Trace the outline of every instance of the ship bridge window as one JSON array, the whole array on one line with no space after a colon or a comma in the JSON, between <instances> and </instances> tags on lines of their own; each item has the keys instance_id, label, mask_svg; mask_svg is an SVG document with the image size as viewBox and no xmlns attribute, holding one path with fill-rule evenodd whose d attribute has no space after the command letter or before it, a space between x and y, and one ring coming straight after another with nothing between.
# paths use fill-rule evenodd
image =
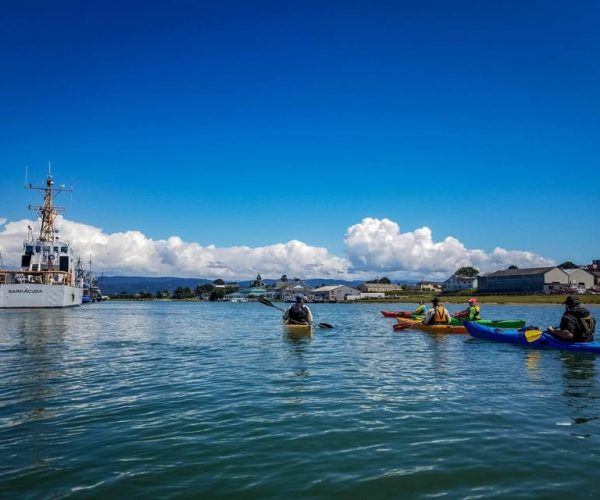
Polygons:
<instances>
[{"instance_id":1,"label":"ship bridge window","mask_svg":"<svg viewBox=\"0 0 600 500\"><path fill-rule=\"evenodd\" d=\"M42 249L42 247L38 245L35 248L35 252L38 253L40 253Z\"/></svg>"},{"instance_id":2,"label":"ship bridge window","mask_svg":"<svg viewBox=\"0 0 600 500\"><path fill-rule=\"evenodd\" d=\"M48 246L44 246L44 252L50 252L50 248L52 247Z\"/></svg>"},{"instance_id":3,"label":"ship bridge window","mask_svg":"<svg viewBox=\"0 0 600 500\"><path fill-rule=\"evenodd\" d=\"M64 246L63 245L60 249L61 253L67 253L68 251L68 247Z\"/></svg>"},{"instance_id":4,"label":"ship bridge window","mask_svg":"<svg viewBox=\"0 0 600 500\"><path fill-rule=\"evenodd\" d=\"M54 246L53 249L53 251L54 253L58 253L59 249L59 247L58 246Z\"/></svg>"},{"instance_id":5,"label":"ship bridge window","mask_svg":"<svg viewBox=\"0 0 600 500\"><path fill-rule=\"evenodd\" d=\"M31 245L27 245L25 249L25 254L31 255L32 253L33 255L33 246Z\"/></svg>"}]
</instances>

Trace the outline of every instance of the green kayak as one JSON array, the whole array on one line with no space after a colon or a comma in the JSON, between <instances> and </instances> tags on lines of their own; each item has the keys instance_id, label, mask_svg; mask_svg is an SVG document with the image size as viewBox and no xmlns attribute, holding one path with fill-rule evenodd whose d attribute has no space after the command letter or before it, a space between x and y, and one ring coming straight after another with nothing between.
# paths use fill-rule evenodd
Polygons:
<instances>
[{"instance_id":1,"label":"green kayak","mask_svg":"<svg viewBox=\"0 0 600 500\"><path fill-rule=\"evenodd\" d=\"M510 329L521 328L525 326L525 320L494 320L482 319L474 322L475 323L493 328ZM456 318L452 317L450 325L463 325L465 321L462 321ZM424 316L413 315L413 319L423 319Z\"/></svg>"}]
</instances>

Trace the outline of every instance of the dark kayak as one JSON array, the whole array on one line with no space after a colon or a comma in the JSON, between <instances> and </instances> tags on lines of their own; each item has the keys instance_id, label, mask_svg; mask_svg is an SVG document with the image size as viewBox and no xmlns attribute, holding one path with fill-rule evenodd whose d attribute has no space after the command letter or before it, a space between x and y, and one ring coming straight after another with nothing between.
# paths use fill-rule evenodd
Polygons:
<instances>
[{"instance_id":1,"label":"dark kayak","mask_svg":"<svg viewBox=\"0 0 600 500\"><path fill-rule=\"evenodd\" d=\"M537 349L556 349L585 352L600 353L600 342L596 341L583 343L562 341L554 337L546 331L542 332L540 337L533 341L528 341L524 330L503 330L486 326L472 322L466 322L465 326L469 334L474 337L499 342L518 344Z\"/></svg>"}]
</instances>

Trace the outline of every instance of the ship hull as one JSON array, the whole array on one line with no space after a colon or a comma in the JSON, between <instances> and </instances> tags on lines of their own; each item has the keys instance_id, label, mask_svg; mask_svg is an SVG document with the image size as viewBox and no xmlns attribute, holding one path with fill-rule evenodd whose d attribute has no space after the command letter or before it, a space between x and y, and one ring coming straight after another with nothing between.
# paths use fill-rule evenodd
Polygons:
<instances>
[{"instance_id":1,"label":"ship hull","mask_svg":"<svg viewBox=\"0 0 600 500\"><path fill-rule=\"evenodd\" d=\"M6 284L0 285L0 309L15 308L60 308L80 306L82 301L83 288L67 285L21 284L16 283L14 284Z\"/></svg>"}]
</instances>

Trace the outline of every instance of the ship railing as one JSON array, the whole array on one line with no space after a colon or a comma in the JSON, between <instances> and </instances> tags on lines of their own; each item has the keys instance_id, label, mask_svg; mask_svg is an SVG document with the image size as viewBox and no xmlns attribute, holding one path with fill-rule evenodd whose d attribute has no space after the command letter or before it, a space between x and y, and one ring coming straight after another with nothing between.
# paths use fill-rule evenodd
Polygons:
<instances>
[{"instance_id":1,"label":"ship railing","mask_svg":"<svg viewBox=\"0 0 600 500\"><path fill-rule=\"evenodd\" d=\"M35 284L58 285L71 285L71 273L64 271L34 271L12 270L0 270L0 284L10 285L11 284Z\"/></svg>"}]
</instances>

